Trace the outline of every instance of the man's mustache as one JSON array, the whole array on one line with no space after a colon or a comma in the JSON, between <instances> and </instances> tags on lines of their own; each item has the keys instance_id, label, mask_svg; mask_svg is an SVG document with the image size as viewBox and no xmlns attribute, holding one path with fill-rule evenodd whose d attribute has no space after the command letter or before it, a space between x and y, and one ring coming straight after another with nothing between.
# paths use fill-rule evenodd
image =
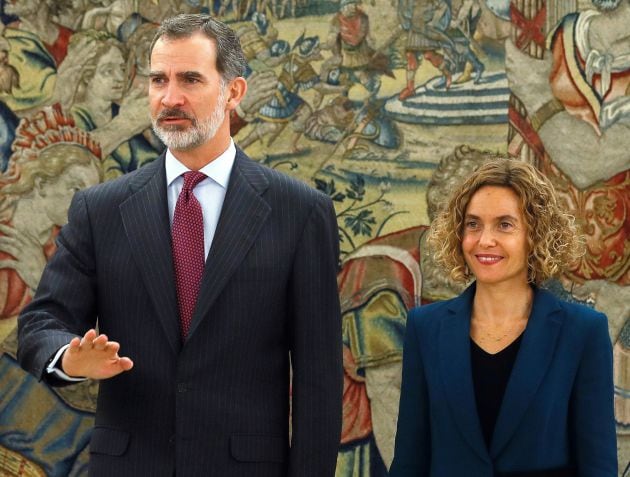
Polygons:
<instances>
[{"instance_id":1,"label":"man's mustache","mask_svg":"<svg viewBox=\"0 0 630 477\"><path fill-rule=\"evenodd\" d=\"M170 119L174 118L185 119L189 120L193 123L196 123L196 118L181 110L177 108L173 108L169 109L165 109L161 111L158 115L157 119L158 121L170 118Z\"/></svg>"}]
</instances>

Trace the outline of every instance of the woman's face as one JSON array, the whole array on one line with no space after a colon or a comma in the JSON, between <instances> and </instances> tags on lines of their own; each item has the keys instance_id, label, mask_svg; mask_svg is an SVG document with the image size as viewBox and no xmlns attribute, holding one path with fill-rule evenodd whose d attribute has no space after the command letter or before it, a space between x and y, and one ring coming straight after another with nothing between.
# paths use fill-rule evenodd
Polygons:
<instances>
[{"instance_id":1,"label":"woman's face","mask_svg":"<svg viewBox=\"0 0 630 477\"><path fill-rule=\"evenodd\" d=\"M113 46L99 58L95 71L94 76L89 82L87 94L92 95L100 99L104 99L108 101L118 101L123 97L126 79L126 68L125 61L121 52L117 47Z\"/></svg>"},{"instance_id":2,"label":"woman's face","mask_svg":"<svg viewBox=\"0 0 630 477\"><path fill-rule=\"evenodd\" d=\"M43 182L39 186L42 203L47 215L54 225L61 226L67 222L67 212L73 196L77 191L96 184L99 182L99 174L96 166L91 160L89 164L74 164L68 167L56 178Z\"/></svg>"},{"instance_id":3,"label":"woman's face","mask_svg":"<svg viewBox=\"0 0 630 477\"><path fill-rule=\"evenodd\" d=\"M464 258L470 270L475 276L478 284L489 284L512 283L518 286L527 283L528 275L527 261L528 257L527 229L518 197L514 191L508 187L484 186L475 193L470 200L465 214L462 247Z\"/></svg>"}]
</instances>

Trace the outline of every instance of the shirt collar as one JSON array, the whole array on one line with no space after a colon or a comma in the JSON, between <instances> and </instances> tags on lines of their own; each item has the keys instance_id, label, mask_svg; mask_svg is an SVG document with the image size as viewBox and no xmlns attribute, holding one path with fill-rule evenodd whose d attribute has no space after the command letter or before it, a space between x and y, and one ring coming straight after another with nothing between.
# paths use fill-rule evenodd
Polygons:
<instances>
[{"instance_id":1,"label":"shirt collar","mask_svg":"<svg viewBox=\"0 0 630 477\"><path fill-rule=\"evenodd\" d=\"M227 149L220 155L199 170L224 188L227 188L231 171L236 155L236 149L233 140L230 138L230 143ZM167 186L168 187L179 177L184 173L191 170L175 158L170 149L166 151L165 163Z\"/></svg>"}]
</instances>

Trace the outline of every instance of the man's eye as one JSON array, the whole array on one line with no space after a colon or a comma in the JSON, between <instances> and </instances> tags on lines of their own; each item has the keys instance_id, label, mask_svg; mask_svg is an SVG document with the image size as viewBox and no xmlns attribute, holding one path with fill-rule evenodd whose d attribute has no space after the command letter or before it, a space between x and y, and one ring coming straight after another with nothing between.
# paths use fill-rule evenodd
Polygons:
<instances>
[{"instance_id":1,"label":"man's eye","mask_svg":"<svg viewBox=\"0 0 630 477\"><path fill-rule=\"evenodd\" d=\"M156 77L151 77L151 83L154 84L161 84L165 82L164 78Z\"/></svg>"}]
</instances>

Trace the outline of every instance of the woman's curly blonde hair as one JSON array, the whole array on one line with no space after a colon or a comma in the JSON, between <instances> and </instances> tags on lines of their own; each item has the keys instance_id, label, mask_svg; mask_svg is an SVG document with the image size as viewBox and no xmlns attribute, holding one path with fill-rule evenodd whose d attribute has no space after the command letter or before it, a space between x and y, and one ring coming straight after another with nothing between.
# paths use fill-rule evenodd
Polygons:
<instances>
[{"instance_id":1,"label":"woman's curly blonde hair","mask_svg":"<svg viewBox=\"0 0 630 477\"><path fill-rule=\"evenodd\" d=\"M483 186L497 186L510 188L518 196L526 225L528 246L528 281L537 285L547 279L558 275L583 254L584 246L582 237L578 234L573 217L561 208L553 186L533 165L514 159L495 159L482 164L464 181L455 189L450 199L431 225L428 242L435 254L434 258L444 269L450 271L451 278L457 282L467 282L472 278L464 258L461 245L463 237L464 219L468 205L473 195Z\"/></svg>"}]
</instances>

